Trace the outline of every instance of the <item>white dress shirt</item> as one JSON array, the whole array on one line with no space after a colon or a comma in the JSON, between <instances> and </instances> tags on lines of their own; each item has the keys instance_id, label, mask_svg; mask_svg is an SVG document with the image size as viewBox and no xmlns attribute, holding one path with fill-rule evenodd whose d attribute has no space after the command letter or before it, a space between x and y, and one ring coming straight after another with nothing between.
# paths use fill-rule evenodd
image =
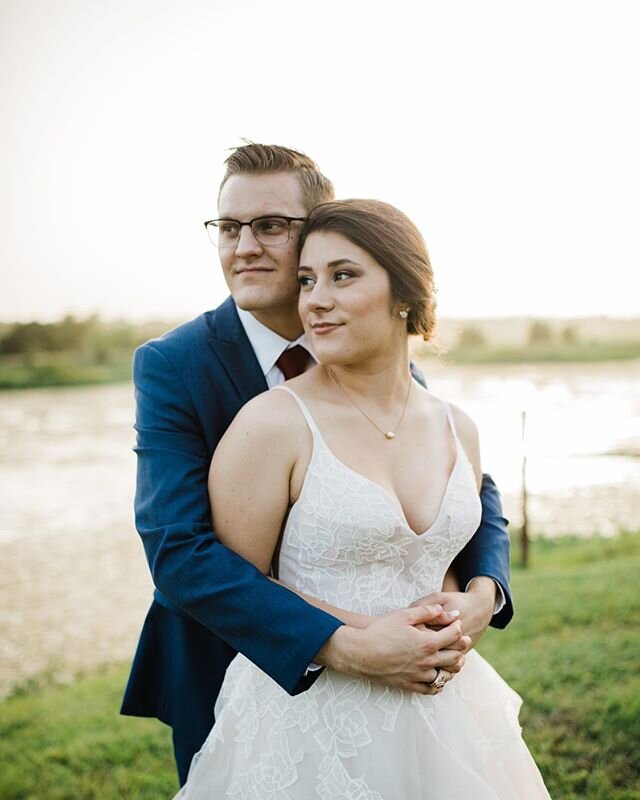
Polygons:
<instances>
[{"instance_id":1,"label":"white dress shirt","mask_svg":"<svg viewBox=\"0 0 640 800\"><path fill-rule=\"evenodd\" d=\"M288 339L282 337L257 320L250 312L237 308L239 318L259 363L269 388L284 382L284 376L281 370L276 366L276 362L284 351L299 345L308 351L313 359L313 353L305 333L291 343Z\"/></svg>"},{"instance_id":2,"label":"white dress shirt","mask_svg":"<svg viewBox=\"0 0 640 800\"><path fill-rule=\"evenodd\" d=\"M269 388L284 382L284 376L282 372L276 365L276 361L285 350L299 345L306 349L315 363L315 359L310 345L304 332L297 340L291 342L277 334L255 318L251 313L236 306L239 318L259 363ZM496 600L494 610L494 614L498 613L505 605L505 598L501 586L496 582ZM467 585L465 590L468 590L475 577Z\"/></svg>"}]
</instances>

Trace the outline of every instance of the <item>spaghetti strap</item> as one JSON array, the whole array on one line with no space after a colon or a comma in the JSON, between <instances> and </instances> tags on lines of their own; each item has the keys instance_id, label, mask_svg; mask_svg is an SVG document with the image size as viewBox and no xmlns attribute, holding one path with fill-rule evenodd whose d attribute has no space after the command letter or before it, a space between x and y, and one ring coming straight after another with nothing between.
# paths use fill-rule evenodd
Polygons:
<instances>
[{"instance_id":1,"label":"spaghetti strap","mask_svg":"<svg viewBox=\"0 0 640 800\"><path fill-rule=\"evenodd\" d=\"M448 420L455 440L457 441L458 439L457 431L450 404L443 400L445 407L446 411Z\"/></svg>"},{"instance_id":2,"label":"spaghetti strap","mask_svg":"<svg viewBox=\"0 0 640 800\"><path fill-rule=\"evenodd\" d=\"M309 410L304 402L299 395L294 392L291 388L283 385L276 385L270 390L278 389L287 392L294 398L306 420L313 435L317 434L320 436L319 430Z\"/></svg>"}]
</instances>

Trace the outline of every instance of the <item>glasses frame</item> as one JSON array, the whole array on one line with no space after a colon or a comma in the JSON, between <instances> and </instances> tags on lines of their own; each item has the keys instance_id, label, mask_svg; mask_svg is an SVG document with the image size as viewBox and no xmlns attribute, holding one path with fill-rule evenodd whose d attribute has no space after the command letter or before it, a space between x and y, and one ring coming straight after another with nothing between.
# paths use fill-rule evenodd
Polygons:
<instances>
[{"instance_id":1,"label":"glasses frame","mask_svg":"<svg viewBox=\"0 0 640 800\"><path fill-rule=\"evenodd\" d=\"M277 214L270 214L268 215L262 215L246 222L241 222L232 218L222 218L209 220L204 222L204 226L211 241L218 249L227 249L237 247L241 237L241 231L243 226L249 226L254 237L262 246L271 247L280 247L286 245L290 241L291 235L291 223L297 221L304 222L308 219L305 217L294 217ZM287 223L287 240L276 244L272 243L265 243L259 239L253 229L253 224L262 220L267 220L270 219L285 220ZM223 222L231 222L237 224L240 228L237 239L234 243L221 245L215 241L210 232L210 228L218 227L217 223Z\"/></svg>"}]
</instances>

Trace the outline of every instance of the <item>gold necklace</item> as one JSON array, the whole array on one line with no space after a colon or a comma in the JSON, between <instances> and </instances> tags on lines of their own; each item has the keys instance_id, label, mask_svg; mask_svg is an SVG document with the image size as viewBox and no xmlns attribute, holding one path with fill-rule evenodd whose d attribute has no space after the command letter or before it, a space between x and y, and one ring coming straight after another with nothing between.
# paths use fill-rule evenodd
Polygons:
<instances>
[{"instance_id":1,"label":"gold necklace","mask_svg":"<svg viewBox=\"0 0 640 800\"><path fill-rule=\"evenodd\" d=\"M349 402L353 406L377 429L383 434L386 439L390 440L394 438L398 429L404 418L408 404L413 380L410 375L408 388L402 412L398 422L392 430L386 431L377 424L363 409L359 407L347 393L343 386L340 383L330 367L324 366L330 377L336 384Z\"/></svg>"}]
</instances>

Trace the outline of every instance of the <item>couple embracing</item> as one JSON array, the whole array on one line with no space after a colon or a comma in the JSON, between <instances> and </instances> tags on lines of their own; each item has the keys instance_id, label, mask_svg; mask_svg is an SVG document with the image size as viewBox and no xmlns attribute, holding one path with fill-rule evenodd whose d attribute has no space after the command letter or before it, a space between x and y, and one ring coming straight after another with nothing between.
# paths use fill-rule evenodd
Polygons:
<instances>
[{"instance_id":1,"label":"couple embracing","mask_svg":"<svg viewBox=\"0 0 640 800\"><path fill-rule=\"evenodd\" d=\"M409 800L549 797L518 728L519 698L472 648L489 624L503 628L513 615L508 579L508 540L497 488L481 471L476 428L465 413L431 394L409 357L409 335L431 338L435 323L433 274L424 241L412 222L392 205L370 200L333 201L333 186L307 156L284 147L248 144L231 153L220 191L218 219L207 222L231 295L222 305L137 350L134 362L138 471L135 517L156 588L140 639L121 711L126 714L157 717L172 727L182 798Z\"/></svg>"}]
</instances>

